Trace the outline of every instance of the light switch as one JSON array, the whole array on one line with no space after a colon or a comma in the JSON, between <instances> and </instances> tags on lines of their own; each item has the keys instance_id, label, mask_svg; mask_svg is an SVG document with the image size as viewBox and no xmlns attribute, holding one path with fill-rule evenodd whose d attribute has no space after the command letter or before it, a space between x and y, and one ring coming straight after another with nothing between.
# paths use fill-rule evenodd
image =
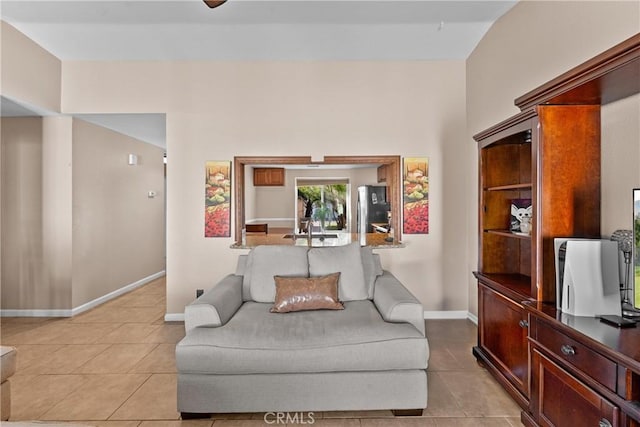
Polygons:
<instances>
[{"instance_id":1,"label":"light switch","mask_svg":"<svg viewBox=\"0 0 640 427\"><path fill-rule=\"evenodd\" d=\"M149 191L148 194L148 198L155 198L156 196L156 192L154 191Z\"/></svg>"}]
</instances>

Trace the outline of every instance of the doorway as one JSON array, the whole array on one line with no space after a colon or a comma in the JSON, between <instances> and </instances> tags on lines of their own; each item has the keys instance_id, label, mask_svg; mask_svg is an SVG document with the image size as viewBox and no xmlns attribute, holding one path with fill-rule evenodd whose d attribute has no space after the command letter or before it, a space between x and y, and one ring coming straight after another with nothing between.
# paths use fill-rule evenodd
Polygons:
<instances>
[{"instance_id":1,"label":"doorway","mask_svg":"<svg viewBox=\"0 0 640 427\"><path fill-rule=\"evenodd\" d=\"M317 232L331 231L349 233L350 221L350 184L348 178L306 178L296 178L295 192L296 202L295 222L298 233L307 233L309 225L313 227L312 231Z\"/></svg>"}]
</instances>

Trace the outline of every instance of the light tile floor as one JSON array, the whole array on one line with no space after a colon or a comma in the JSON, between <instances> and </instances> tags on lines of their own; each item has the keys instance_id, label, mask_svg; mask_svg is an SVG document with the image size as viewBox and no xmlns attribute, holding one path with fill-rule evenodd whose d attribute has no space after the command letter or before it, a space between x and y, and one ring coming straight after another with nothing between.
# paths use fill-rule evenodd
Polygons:
<instances>
[{"instance_id":1,"label":"light tile floor","mask_svg":"<svg viewBox=\"0 0 640 427\"><path fill-rule=\"evenodd\" d=\"M270 424L265 423L264 414L219 414L208 420L181 421L176 410L176 394L175 345L184 335L183 323L164 323L165 301L165 282L162 278L71 319L0 318L0 343L18 347L17 372L11 379L12 395L12 421L35 420L58 422L66 421L99 427L247 427L277 425L269 418ZM388 411L344 412L313 413L313 425L324 427L349 427L478 426L509 427L520 426L520 409L487 372L477 364L471 353L477 334L476 325L466 320L428 320L426 324L431 353L428 371L429 403L422 417L395 417ZM312 424L308 414L296 424Z\"/></svg>"}]
</instances>

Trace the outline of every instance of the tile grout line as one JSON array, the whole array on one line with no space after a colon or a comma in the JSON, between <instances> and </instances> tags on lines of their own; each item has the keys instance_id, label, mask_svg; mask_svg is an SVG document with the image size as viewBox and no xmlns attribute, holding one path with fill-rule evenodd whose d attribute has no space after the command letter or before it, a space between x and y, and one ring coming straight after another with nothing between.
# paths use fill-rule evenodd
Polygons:
<instances>
[{"instance_id":1,"label":"tile grout line","mask_svg":"<svg viewBox=\"0 0 640 427\"><path fill-rule=\"evenodd\" d=\"M139 360L125 373L129 374L137 374L133 370L144 360L152 354L160 345L160 343L143 343L146 344L155 344L153 348ZM154 374L154 372L151 373Z\"/></svg>"},{"instance_id":2,"label":"tile grout line","mask_svg":"<svg viewBox=\"0 0 640 427\"><path fill-rule=\"evenodd\" d=\"M54 408L72 394L75 390L69 390L69 392L65 394L55 403L38 415L36 419L40 421L49 421L47 420L42 420L43 416ZM82 382L77 388L84 386L89 380L85 375L71 374L71 375L80 377L82 378ZM64 374L42 374L41 376L47 376L66 375Z\"/></svg>"},{"instance_id":3,"label":"tile grout line","mask_svg":"<svg viewBox=\"0 0 640 427\"><path fill-rule=\"evenodd\" d=\"M125 421L123 420L111 420L111 418L122 406L126 404L131 397L147 383L154 374L152 372L151 374L147 374L148 376L139 386L128 395L126 399L124 399L122 403L107 417L105 421ZM139 425L141 424L143 420L140 420Z\"/></svg>"}]
</instances>

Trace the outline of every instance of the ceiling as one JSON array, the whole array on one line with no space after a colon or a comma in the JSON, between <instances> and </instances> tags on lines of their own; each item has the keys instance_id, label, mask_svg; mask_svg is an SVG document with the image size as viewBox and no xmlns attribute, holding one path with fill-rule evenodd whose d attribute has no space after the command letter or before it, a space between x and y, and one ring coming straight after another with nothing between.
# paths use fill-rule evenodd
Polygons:
<instances>
[{"instance_id":1,"label":"ceiling","mask_svg":"<svg viewBox=\"0 0 640 427\"><path fill-rule=\"evenodd\" d=\"M166 149L166 118L165 114L153 113L128 113L126 114L67 114L72 116L140 140ZM59 114L4 96L0 96L0 117L35 117L54 116Z\"/></svg>"},{"instance_id":2,"label":"ceiling","mask_svg":"<svg viewBox=\"0 0 640 427\"><path fill-rule=\"evenodd\" d=\"M411 0L230 0L218 8L210 9L200 0L151 0L129 1L73 0L62 1L2 0L2 18L62 60L423 60L466 59L495 20L511 8L517 0L486 1L482 0Z\"/></svg>"},{"instance_id":3,"label":"ceiling","mask_svg":"<svg viewBox=\"0 0 640 427\"><path fill-rule=\"evenodd\" d=\"M0 6L1 17L61 60L375 60L465 60L496 19L514 6L517 0L484 1L441 0L229 0L218 8L210 9L200 0L142 0L130 1L78 0L2 0ZM153 114L117 115L91 114L78 117L141 139L131 133L151 127L150 135L142 135L145 141L164 147L164 115ZM19 101L2 98L2 116L17 115L47 115L36 108L22 105Z\"/></svg>"},{"instance_id":4,"label":"ceiling","mask_svg":"<svg viewBox=\"0 0 640 427\"><path fill-rule=\"evenodd\" d=\"M46 110L39 109L35 106L27 105L18 101L13 100L3 96L0 96L0 108L2 117L24 117L41 116L54 115Z\"/></svg>"}]
</instances>

